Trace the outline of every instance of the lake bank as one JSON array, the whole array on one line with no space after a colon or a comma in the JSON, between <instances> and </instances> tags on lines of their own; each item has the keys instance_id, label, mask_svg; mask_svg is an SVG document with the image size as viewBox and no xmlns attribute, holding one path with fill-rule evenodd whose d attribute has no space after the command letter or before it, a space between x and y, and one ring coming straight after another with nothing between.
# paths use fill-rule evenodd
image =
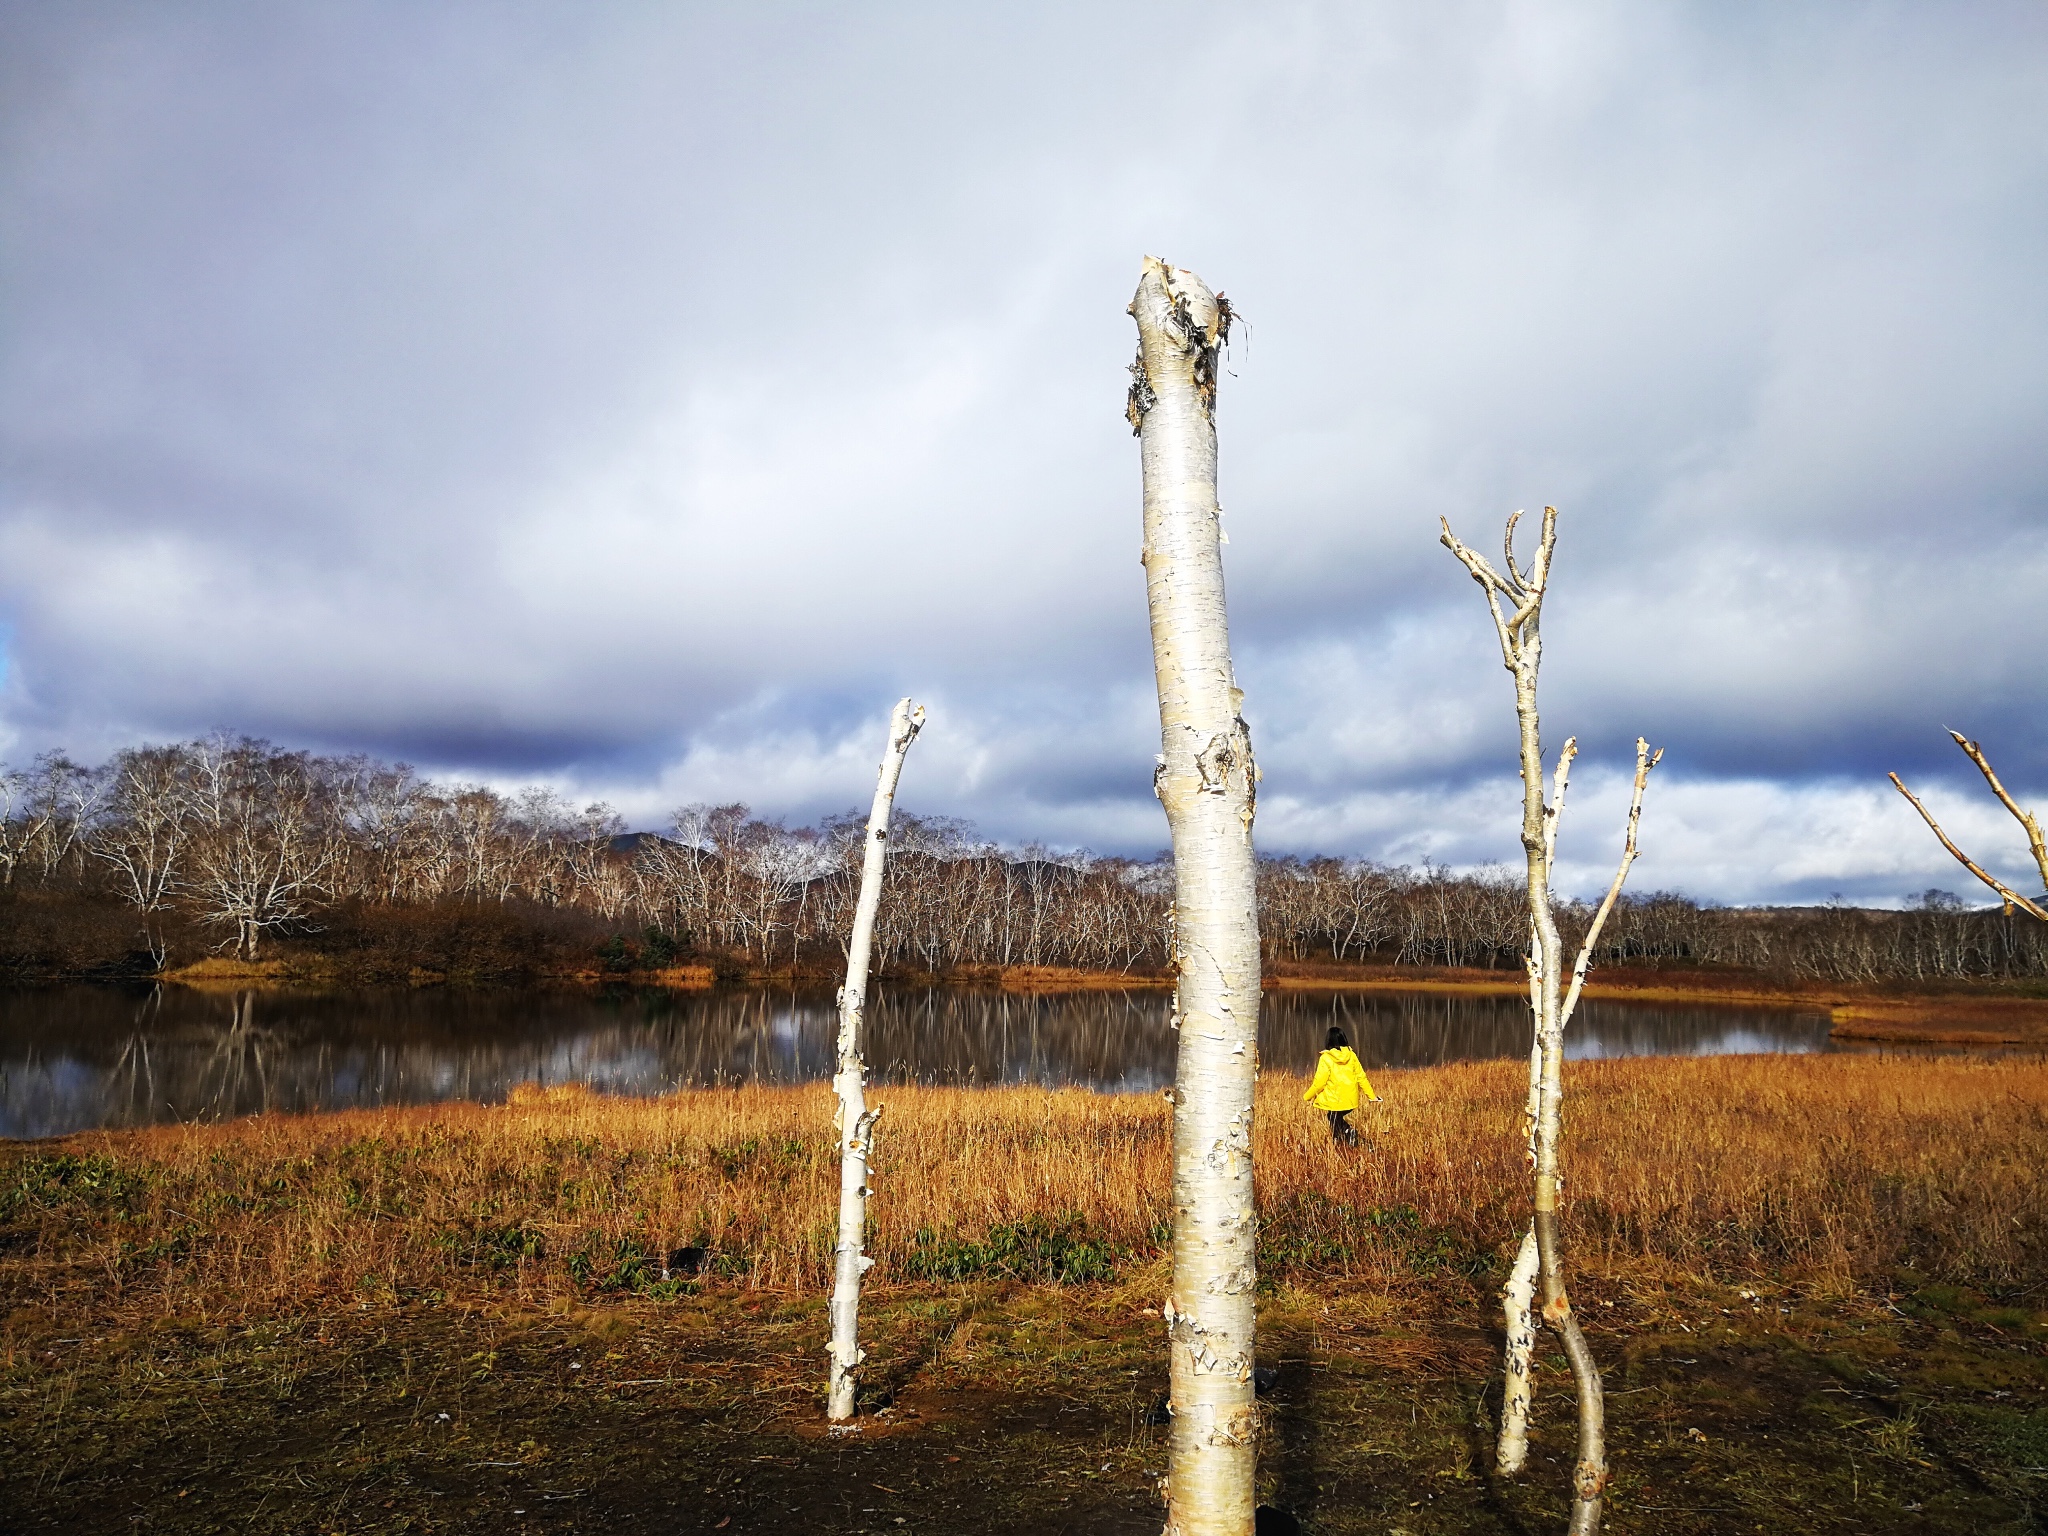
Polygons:
<instances>
[{"instance_id":1,"label":"lake bank","mask_svg":"<svg viewBox=\"0 0 2048 1536\"><path fill-rule=\"evenodd\" d=\"M506 1106L447 1105L96 1133L0 1152L0 1411L16 1454L0 1475L8 1503L59 1530L136 1502L164 1529L562 1530L638 1520L739 1532L790 1529L1156 1530L1163 1262L1169 1111L1155 1095L894 1087L878 1155L867 1423L853 1439L820 1441L817 1409L834 1177L828 1090L754 1085L630 1101L570 1090L524 1092ZM2041 1287L2048 1276L2048 1064L1808 1056L1587 1062L1572 1068L1568 1229L1577 1304L1609 1376L1617 1532L1831 1528L2023 1531L2048 1440ZM1560 1523L1562 1478L1498 1484L1487 1472L1498 1280L1520 1229L1519 1066L1501 1061L1387 1073L1362 1154L1334 1150L1291 1076L1261 1084L1262 1360L1275 1365L1261 1490L1328 1531L1505 1532ZM1539 1366L1536 1467L1569 1442L1566 1373Z\"/></svg>"},{"instance_id":2,"label":"lake bank","mask_svg":"<svg viewBox=\"0 0 2048 1536\"><path fill-rule=\"evenodd\" d=\"M2048 988L2035 983L1951 983L1911 987L1890 983L1828 983L1742 971L1610 966L1591 971L1582 995L1589 999L1622 1002L1749 1006L1809 1007L1828 1011L1836 1038L1871 1042L1976 1045L2048 1045ZM1525 986L1512 975L1466 969L1404 983L1394 968L1315 967L1285 967L1266 981L1272 989L1380 991L1407 988L1491 995L1521 995Z\"/></svg>"},{"instance_id":3,"label":"lake bank","mask_svg":"<svg viewBox=\"0 0 2048 1536\"><path fill-rule=\"evenodd\" d=\"M2048 1046L2048 985L2037 983L1949 983L1908 987L1890 983L1826 983L1745 971L1608 966L1590 973L1583 996L1600 1001L1827 1010L1838 1039L1876 1044L2009 1045ZM1513 972L1451 968L1372 966L1283 962L1269 967L1262 981L1267 992L1439 993L1470 996L1520 997L1526 986ZM896 973L883 980L909 986L987 988L1021 994L1170 990L1173 980L1165 974L1089 970L1052 966L971 966L938 973ZM631 986L695 992L729 985L834 988L838 977L824 970L747 968L725 962L683 964L639 971L580 967L546 974L543 984L592 988ZM164 973L163 981L199 989L232 991L250 987L332 988L338 973L312 959L283 959L252 963L214 957ZM422 971L410 980L418 987L449 984L444 976Z\"/></svg>"}]
</instances>

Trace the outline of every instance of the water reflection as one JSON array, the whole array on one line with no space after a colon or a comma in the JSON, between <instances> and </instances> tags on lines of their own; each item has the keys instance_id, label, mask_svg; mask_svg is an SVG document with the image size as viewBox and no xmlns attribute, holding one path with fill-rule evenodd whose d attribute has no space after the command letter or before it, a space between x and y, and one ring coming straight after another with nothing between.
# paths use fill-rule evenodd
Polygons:
<instances>
[{"instance_id":1,"label":"water reflection","mask_svg":"<svg viewBox=\"0 0 2048 1536\"><path fill-rule=\"evenodd\" d=\"M746 991L707 994L417 991L308 996L272 993L212 994L77 987L0 994L0 1137L42 1137L92 1127L459 1099L498 1101L518 1082L586 1082L607 1093L654 1094L693 1082L819 1080L830 1076L836 1023L830 996ZM1146 991L1033 996L937 989L882 993L872 1006L867 1056L878 1079L978 1084L1073 1084L1108 1090L1156 1090L1172 1080L1173 1044L1166 994ZM1527 1048L1526 1007L1519 999L1424 993L1333 995L1288 992L1267 997L1261 1021L1261 1058L1273 1068L1307 1071L1330 1023L1343 1024L1371 1069L1517 1055ZM1787 1011L1585 1002L1570 1032L1572 1057L1810 1051L1828 1048L1826 1017Z\"/></svg>"}]
</instances>

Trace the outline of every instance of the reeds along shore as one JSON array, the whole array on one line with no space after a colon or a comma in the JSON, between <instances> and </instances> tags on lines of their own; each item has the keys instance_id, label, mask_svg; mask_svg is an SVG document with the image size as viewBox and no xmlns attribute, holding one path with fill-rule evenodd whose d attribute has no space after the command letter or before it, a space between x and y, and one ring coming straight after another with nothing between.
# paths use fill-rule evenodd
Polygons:
<instances>
[{"instance_id":1,"label":"reeds along shore","mask_svg":"<svg viewBox=\"0 0 2048 1536\"><path fill-rule=\"evenodd\" d=\"M7 1305L255 1316L401 1298L545 1300L726 1284L804 1293L828 1284L834 1162L828 1089L823 1086L699 1089L652 1101L609 1099L578 1090L524 1091L505 1107L458 1105L99 1133L14 1149L0 1172L0 1280ZM2016 1295L2048 1278L2048 1065L2036 1060L1757 1057L1576 1063L1570 1068L1568 1229L1576 1264L1590 1274L1772 1275L1827 1287L1886 1282L1895 1270ZM871 1285L991 1278L1082 1284L1135 1276L1162 1251L1170 1157L1168 1105L1157 1096L897 1086L884 1089ZM1295 1078L1269 1075L1260 1085L1257 1160L1266 1276L1491 1285L1519 1232L1526 1199L1518 1128L1523 1066L1499 1061L1384 1074L1385 1104L1364 1109L1366 1148L1335 1149Z\"/></svg>"}]
</instances>

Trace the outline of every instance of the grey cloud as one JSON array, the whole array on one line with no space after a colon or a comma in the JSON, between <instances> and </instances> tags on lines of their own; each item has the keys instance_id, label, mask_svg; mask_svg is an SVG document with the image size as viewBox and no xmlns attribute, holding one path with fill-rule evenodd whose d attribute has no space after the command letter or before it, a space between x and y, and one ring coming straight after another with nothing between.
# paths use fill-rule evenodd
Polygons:
<instances>
[{"instance_id":1,"label":"grey cloud","mask_svg":"<svg viewBox=\"0 0 2048 1536\"><path fill-rule=\"evenodd\" d=\"M1158 846L1133 447L1120 414L1126 299L1146 250L1197 267L1251 317L1232 353L1221 418L1233 619L1267 772L1269 844L1475 861L1512 855L1511 812L1482 814L1511 746L1507 697L1477 595L1434 540L1440 515L1483 543L1508 509L1557 501L1567 520L1550 634L1548 719L1612 767L1640 729L1665 742L1697 815L1731 819L1656 878L1751 900L1829 879L1929 883L1940 867L1879 798L1848 797L1863 832L1800 832L1798 807L1895 766L1950 777L1943 723L1984 735L2018 784L2048 787L2048 692L2028 649L2048 568L2048 310L2036 272L2048 215L2048 27L2034 8L1373 6L1110 10L220 6L0 9L0 289L10 296L0 359L0 751L108 747L222 724L489 777L550 776L654 819L681 798L735 798L805 816L859 799L871 717L909 690L942 702L911 799L1014 837L1145 851Z\"/></svg>"}]
</instances>

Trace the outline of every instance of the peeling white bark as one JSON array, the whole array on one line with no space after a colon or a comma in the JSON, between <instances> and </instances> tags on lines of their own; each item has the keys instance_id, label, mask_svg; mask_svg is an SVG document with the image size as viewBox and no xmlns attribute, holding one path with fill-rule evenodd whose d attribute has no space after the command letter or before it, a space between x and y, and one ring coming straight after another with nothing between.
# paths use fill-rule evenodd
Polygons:
<instances>
[{"instance_id":1,"label":"peeling white bark","mask_svg":"<svg viewBox=\"0 0 2048 1536\"><path fill-rule=\"evenodd\" d=\"M837 1098L836 1126L841 1141L841 1175L834 1290L830 1306L828 1417L835 1422L849 1420L854 1413L859 1366L865 1358L856 1338L861 1279L874 1262L863 1253L867 1198L870 1192L869 1157L882 1105L869 1109L864 1102L865 1070L860 1045L873 932L880 899L893 799L907 750L923 725L926 711L906 697L895 706L865 839L862 878L849 945L846 979L839 995L840 1022L834 1087Z\"/></svg>"},{"instance_id":2,"label":"peeling white bark","mask_svg":"<svg viewBox=\"0 0 2048 1536\"><path fill-rule=\"evenodd\" d=\"M1154 787L1167 813L1175 855L1174 951L1179 1042L1174 1121L1174 1274L1164 1314L1169 1338L1171 1426L1166 1494L1168 1536L1248 1536L1253 1527L1257 1416L1252 1375L1255 1323L1255 1219L1251 1149L1260 977L1252 830L1258 777L1229 651L1221 558L1214 416L1218 358L1232 319L1229 305L1192 273L1148 257L1131 309L1140 333L1128 413L1141 440L1147 585L1162 734Z\"/></svg>"},{"instance_id":3,"label":"peeling white bark","mask_svg":"<svg viewBox=\"0 0 2048 1536\"><path fill-rule=\"evenodd\" d=\"M1525 1234L1508 1281L1502 1292L1505 1334L1502 1414L1497 1447L1497 1471L1503 1475L1516 1475L1526 1466L1528 1418L1533 1392L1533 1290L1539 1262L1539 1249L1533 1224ZM1538 1163L1538 1127L1542 1106L1544 1052L1541 1031L1533 1029L1522 1130L1531 1172ZM1533 923L1527 965L1533 1021L1542 1018L1543 980L1536 957L1540 954L1540 937ZM1555 817L1549 820L1547 850L1554 848Z\"/></svg>"},{"instance_id":4,"label":"peeling white bark","mask_svg":"<svg viewBox=\"0 0 2048 1536\"><path fill-rule=\"evenodd\" d=\"M1540 1254L1533 1224L1524 1235L1518 1255L1502 1294L1506 1335L1503 1405L1497 1451L1497 1469L1501 1475L1516 1475L1526 1465L1529 1406L1532 1394L1531 1362L1535 1336L1532 1306Z\"/></svg>"}]
</instances>

